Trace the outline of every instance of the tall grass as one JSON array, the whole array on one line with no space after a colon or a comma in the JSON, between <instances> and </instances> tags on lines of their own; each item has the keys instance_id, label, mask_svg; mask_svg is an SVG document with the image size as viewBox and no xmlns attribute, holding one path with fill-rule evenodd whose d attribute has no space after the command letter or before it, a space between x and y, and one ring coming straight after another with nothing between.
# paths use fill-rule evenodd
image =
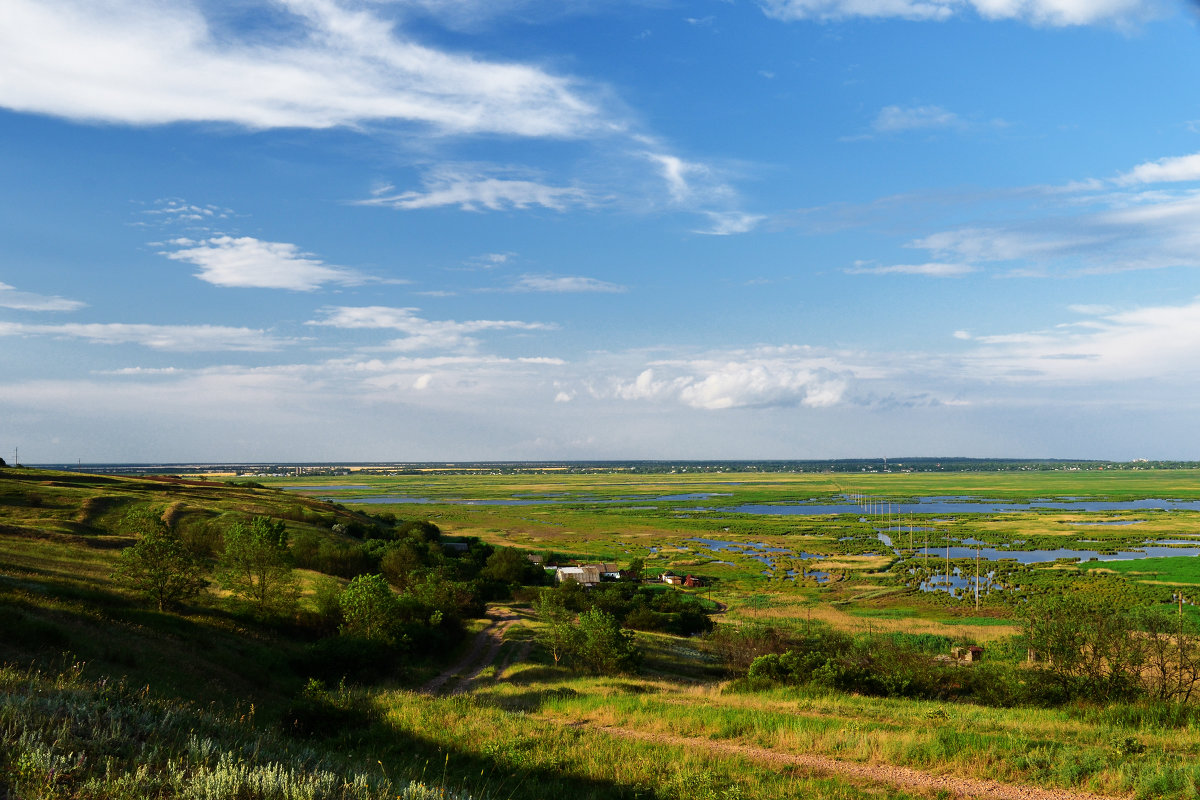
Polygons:
<instances>
[{"instance_id":1,"label":"tall grass","mask_svg":"<svg viewBox=\"0 0 1200 800\"><path fill-rule=\"evenodd\" d=\"M82 664L75 664L60 672L45 673L0 666L0 795L33 800L56 798L129 798L168 797L207 800L364 800L444 798L450 800L467 797L404 775L389 776L381 769L367 769L331 752L300 745L258 723L252 705L236 716L175 702L153 699L147 691L121 682L84 680Z\"/></svg>"}]
</instances>

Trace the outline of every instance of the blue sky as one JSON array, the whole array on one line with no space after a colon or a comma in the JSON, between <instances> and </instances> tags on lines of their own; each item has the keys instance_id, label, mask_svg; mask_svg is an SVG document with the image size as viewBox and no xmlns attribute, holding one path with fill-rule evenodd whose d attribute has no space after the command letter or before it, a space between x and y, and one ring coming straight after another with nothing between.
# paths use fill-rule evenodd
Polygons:
<instances>
[{"instance_id":1,"label":"blue sky","mask_svg":"<svg viewBox=\"0 0 1200 800\"><path fill-rule=\"evenodd\" d=\"M1165 0L620 0L292 0L264 1L6 0L0 20L0 454L20 446L22 461L292 461L691 458L802 458L933 455L1134 459L1200 457L1200 427L1193 424L1200 385L1200 35L1194 6Z\"/></svg>"}]
</instances>

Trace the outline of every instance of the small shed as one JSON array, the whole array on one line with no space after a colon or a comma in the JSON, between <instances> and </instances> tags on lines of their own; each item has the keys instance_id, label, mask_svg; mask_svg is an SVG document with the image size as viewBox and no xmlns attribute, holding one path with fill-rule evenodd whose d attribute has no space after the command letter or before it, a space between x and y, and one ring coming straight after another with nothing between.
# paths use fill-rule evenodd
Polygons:
<instances>
[{"instance_id":1,"label":"small shed","mask_svg":"<svg viewBox=\"0 0 1200 800\"><path fill-rule=\"evenodd\" d=\"M969 663L973 663L981 660L984 651L981 646L974 645L965 647L957 647L952 649L951 654L955 660Z\"/></svg>"}]
</instances>

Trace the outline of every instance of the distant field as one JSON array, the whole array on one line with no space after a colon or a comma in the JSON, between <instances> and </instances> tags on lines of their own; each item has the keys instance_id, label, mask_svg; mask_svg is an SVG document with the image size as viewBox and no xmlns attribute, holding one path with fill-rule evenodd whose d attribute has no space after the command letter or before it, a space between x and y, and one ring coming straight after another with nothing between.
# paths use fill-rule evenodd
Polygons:
<instances>
[{"instance_id":1,"label":"distant field","mask_svg":"<svg viewBox=\"0 0 1200 800\"><path fill-rule=\"evenodd\" d=\"M916 473L773 473L633 474L626 472L599 474L442 475L430 474L381 477L359 473L344 477L263 478L258 480L272 485L368 484L372 492L397 491L419 497L450 498L497 498L523 494L568 492L578 497L651 496L670 490L685 492L734 492L737 503L822 497L855 492L885 498L944 495L968 495L979 498L1024 499L1079 496L1122 499L1157 497L1200 499L1200 470L1093 470L1067 471Z\"/></svg>"},{"instance_id":2,"label":"distant field","mask_svg":"<svg viewBox=\"0 0 1200 800\"><path fill-rule=\"evenodd\" d=\"M976 501L1083 500L1125 502L1143 499L1200 500L1200 470L1093 470L966 473L809 473L539 474L493 475L488 474L314 477L259 479L266 484L342 503L355 510L434 520L445 531L569 559L625 562L641 557L652 574L666 570L700 575L711 582L705 593L728 606L731 620L750 615L787 622L815 616L850 630L916 630L988 640L1011 633L1013 590L984 597L977 612L971 591L952 598L944 592L915 591L923 575L957 569L962 576L974 576L970 543L979 543L1014 559L1026 550L1111 553L1135 551L1149 541L1200 541L1200 511L1036 509L992 514ZM1170 600L1169 581L1199 579L1200 559L1178 557L1170 573L1147 583L1148 561L1103 561L1098 572L1062 571L1063 564L999 562L997 575L1027 594L1060 591L1064 585L1103 595L1126 592L1151 603ZM846 504L849 498L861 501L843 514L740 514L740 505ZM970 504L967 512L888 515L889 509L918 498L950 498ZM766 608L750 609L760 593L770 598ZM958 548L950 565L944 559L946 546ZM876 534L886 527L894 552ZM741 545L703 545L697 538Z\"/></svg>"}]
</instances>

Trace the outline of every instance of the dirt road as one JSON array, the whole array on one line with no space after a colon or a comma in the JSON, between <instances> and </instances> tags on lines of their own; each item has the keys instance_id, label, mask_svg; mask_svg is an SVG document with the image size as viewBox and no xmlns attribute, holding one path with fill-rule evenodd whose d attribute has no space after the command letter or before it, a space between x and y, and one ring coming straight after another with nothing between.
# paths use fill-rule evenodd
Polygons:
<instances>
[{"instance_id":1,"label":"dirt road","mask_svg":"<svg viewBox=\"0 0 1200 800\"><path fill-rule=\"evenodd\" d=\"M593 729L615 736L709 751L717 755L739 756L771 767L799 767L818 773L844 777L919 792L944 792L960 797L993 800L1113 800L1113 798L1080 791L1044 788L1000 783L996 781L927 773L907 767L844 761L816 754L782 752L760 747L723 741L673 736L608 726L594 726Z\"/></svg>"},{"instance_id":2,"label":"dirt road","mask_svg":"<svg viewBox=\"0 0 1200 800\"><path fill-rule=\"evenodd\" d=\"M467 653L457 662L421 687L419 691L428 694L458 694L467 690L474 679L485 669L494 663L502 645L504 632L519 619L516 614L504 609L493 609L486 614L490 624L474 636Z\"/></svg>"}]
</instances>

